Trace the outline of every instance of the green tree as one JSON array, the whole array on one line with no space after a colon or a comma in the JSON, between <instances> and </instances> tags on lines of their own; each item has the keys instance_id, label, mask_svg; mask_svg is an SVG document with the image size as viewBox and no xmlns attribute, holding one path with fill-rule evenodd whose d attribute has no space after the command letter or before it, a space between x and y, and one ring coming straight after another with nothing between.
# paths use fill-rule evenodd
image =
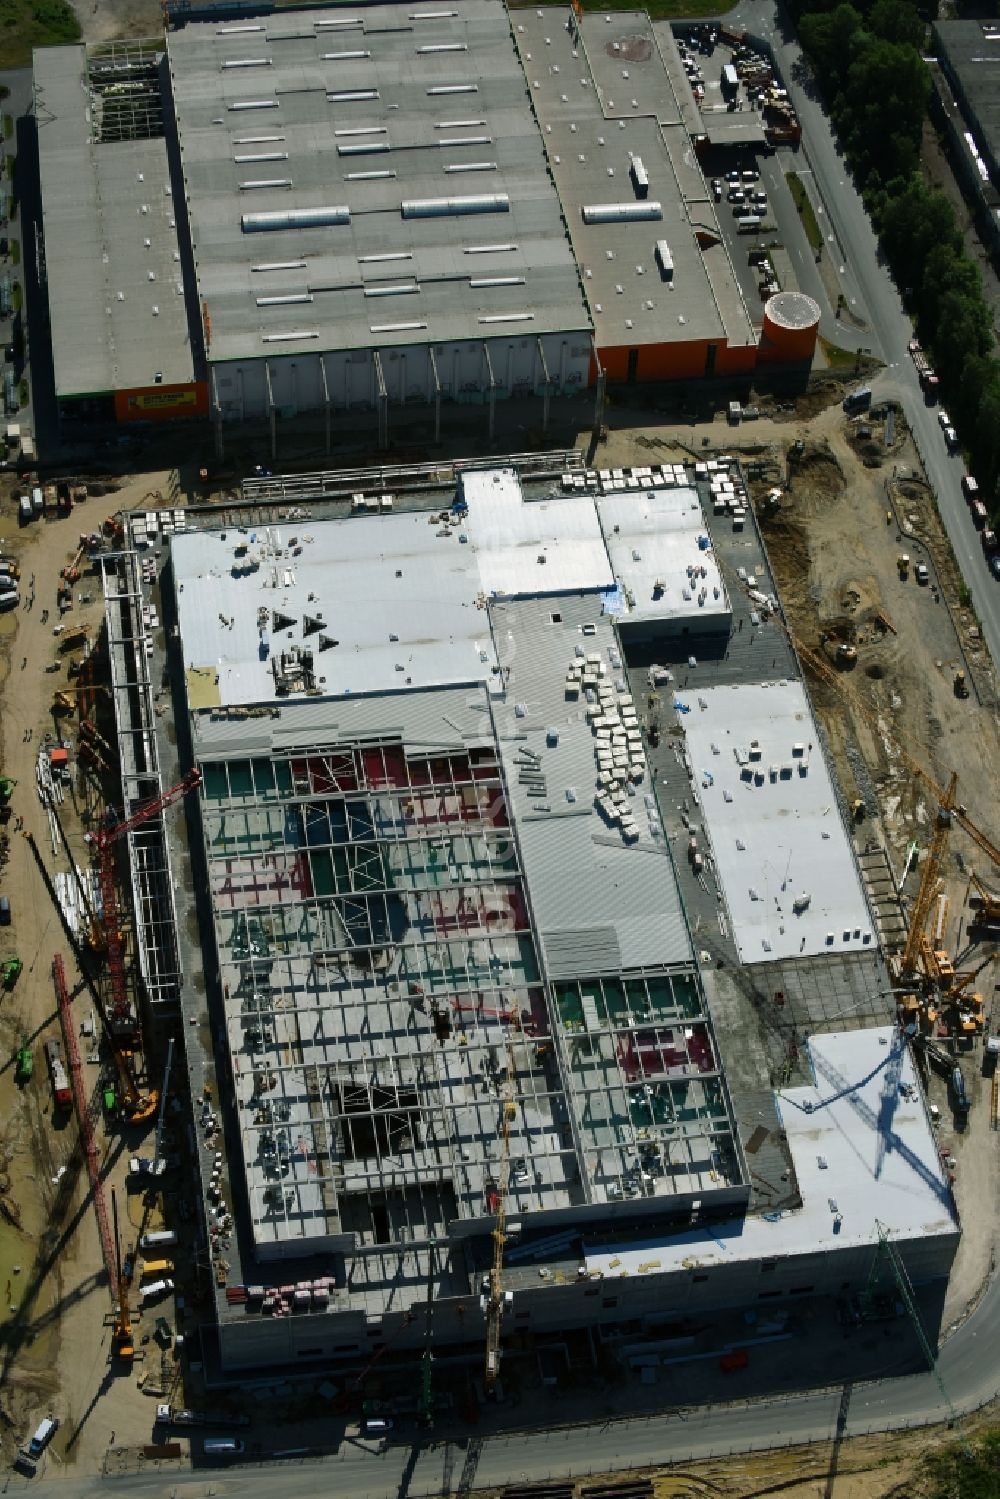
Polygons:
<instances>
[{"instance_id":1,"label":"green tree","mask_svg":"<svg viewBox=\"0 0 1000 1499\"><path fill-rule=\"evenodd\" d=\"M919 50L923 46L926 28L924 20L906 0L876 0L867 18L867 28L877 37L896 44L907 45Z\"/></svg>"},{"instance_id":2,"label":"green tree","mask_svg":"<svg viewBox=\"0 0 1000 1499\"><path fill-rule=\"evenodd\" d=\"M844 83L857 40L861 34L862 17L852 4L839 4L833 11L803 15L800 28L802 41L828 93L836 93Z\"/></svg>"}]
</instances>

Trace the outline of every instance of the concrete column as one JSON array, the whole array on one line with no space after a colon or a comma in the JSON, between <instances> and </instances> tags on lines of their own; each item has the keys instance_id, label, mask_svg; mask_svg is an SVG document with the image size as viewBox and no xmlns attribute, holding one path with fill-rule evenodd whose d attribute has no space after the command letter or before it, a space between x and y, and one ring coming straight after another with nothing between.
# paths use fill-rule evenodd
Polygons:
<instances>
[{"instance_id":1,"label":"concrete column","mask_svg":"<svg viewBox=\"0 0 1000 1499\"><path fill-rule=\"evenodd\" d=\"M266 360L264 364L270 436L270 456L273 463L276 459L277 440L276 435L276 414L270 368Z\"/></svg>"},{"instance_id":2,"label":"concrete column","mask_svg":"<svg viewBox=\"0 0 1000 1499\"><path fill-rule=\"evenodd\" d=\"M329 458L331 450L331 405L325 361L325 355L320 354L319 359L319 365L324 406L325 424L325 453Z\"/></svg>"},{"instance_id":3,"label":"concrete column","mask_svg":"<svg viewBox=\"0 0 1000 1499\"><path fill-rule=\"evenodd\" d=\"M492 442L494 438L495 424L496 384L488 345L485 341L482 345L487 375L489 396L488 401L489 410L488 417L488 438Z\"/></svg>"},{"instance_id":4,"label":"concrete column","mask_svg":"<svg viewBox=\"0 0 1000 1499\"><path fill-rule=\"evenodd\" d=\"M431 375L431 379L435 412L434 439L435 444L440 444L441 402L441 386L437 367L437 363L433 348L428 347L428 353Z\"/></svg>"},{"instance_id":5,"label":"concrete column","mask_svg":"<svg viewBox=\"0 0 1000 1499\"><path fill-rule=\"evenodd\" d=\"M388 447L388 395L380 356L377 350L372 353L376 385L376 395L378 414L378 441L380 450L385 451Z\"/></svg>"}]
</instances>

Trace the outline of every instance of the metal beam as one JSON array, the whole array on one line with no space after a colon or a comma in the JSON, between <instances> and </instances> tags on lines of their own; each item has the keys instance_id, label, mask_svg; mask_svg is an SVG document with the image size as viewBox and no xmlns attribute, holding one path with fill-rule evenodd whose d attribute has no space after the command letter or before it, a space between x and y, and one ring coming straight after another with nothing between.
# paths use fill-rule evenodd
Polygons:
<instances>
[{"instance_id":1,"label":"metal beam","mask_svg":"<svg viewBox=\"0 0 1000 1499\"><path fill-rule=\"evenodd\" d=\"M545 355L544 348L541 338L536 338L536 345L542 371L543 389L543 418L542 427L543 433L547 433L549 422L551 387L552 381Z\"/></svg>"},{"instance_id":2,"label":"metal beam","mask_svg":"<svg viewBox=\"0 0 1000 1499\"><path fill-rule=\"evenodd\" d=\"M489 401L488 438L492 442L494 438L495 428L495 416L496 384L489 351L488 344L484 341L482 346L484 355L488 379Z\"/></svg>"},{"instance_id":3,"label":"metal beam","mask_svg":"<svg viewBox=\"0 0 1000 1499\"><path fill-rule=\"evenodd\" d=\"M376 386L376 396L378 415L378 442L380 450L386 450L389 444L388 433L388 396L380 354L376 349L372 355Z\"/></svg>"},{"instance_id":4,"label":"metal beam","mask_svg":"<svg viewBox=\"0 0 1000 1499\"><path fill-rule=\"evenodd\" d=\"M272 461L276 461L276 416L270 368L269 363L265 360L264 366L269 418L270 436L270 453Z\"/></svg>"},{"instance_id":5,"label":"metal beam","mask_svg":"<svg viewBox=\"0 0 1000 1499\"><path fill-rule=\"evenodd\" d=\"M329 390L324 353L319 355L319 360L325 415L325 453L329 458L331 450L331 407Z\"/></svg>"},{"instance_id":6,"label":"metal beam","mask_svg":"<svg viewBox=\"0 0 1000 1499\"><path fill-rule=\"evenodd\" d=\"M436 359L433 348L428 347L428 353L434 389L435 422L434 437L435 444L440 444L441 398L441 388Z\"/></svg>"}]
</instances>

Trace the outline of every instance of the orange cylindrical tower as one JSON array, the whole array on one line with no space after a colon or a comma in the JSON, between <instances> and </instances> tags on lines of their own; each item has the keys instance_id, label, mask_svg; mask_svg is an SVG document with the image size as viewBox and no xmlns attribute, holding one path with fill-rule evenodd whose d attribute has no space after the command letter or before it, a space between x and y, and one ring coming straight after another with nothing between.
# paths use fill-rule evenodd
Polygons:
<instances>
[{"instance_id":1,"label":"orange cylindrical tower","mask_svg":"<svg viewBox=\"0 0 1000 1499\"><path fill-rule=\"evenodd\" d=\"M821 313L817 302L802 292L789 290L776 293L765 303L759 355L761 363L807 363L812 360L815 350Z\"/></svg>"}]
</instances>

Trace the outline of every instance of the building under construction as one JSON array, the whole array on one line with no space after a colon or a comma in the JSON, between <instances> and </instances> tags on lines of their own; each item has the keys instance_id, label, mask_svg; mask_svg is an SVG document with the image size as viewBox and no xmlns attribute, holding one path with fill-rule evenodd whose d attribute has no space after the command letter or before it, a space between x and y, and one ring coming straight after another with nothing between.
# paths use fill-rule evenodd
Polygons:
<instances>
[{"instance_id":1,"label":"building under construction","mask_svg":"<svg viewBox=\"0 0 1000 1499\"><path fill-rule=\"evenodd\" d=\"M431 1302L435 1345L461 1352L557 1337L577 1325L612 1339L624 1323L652 1328L678 1308L710 1309L867 1284L881 1234L914 1283L947 1275L959 1236L957 1218L913 1065L892 1024L878 906L862 880L791 646L779 623L740 468L726 459L598 473L570 453L459 473L449 468L250 481L244 519L164 512L130 517L125 548L105 569L127 804L197 768L202 783L181 812L148 822L131 854L143 900L137 928L150 997L181 1008L197 1140L202 1232L211 1248L220 1369L356 1366L380 1350L423 1345ZM174 682L173 722L157 701Z\"/></svg>"}]
</instances>

